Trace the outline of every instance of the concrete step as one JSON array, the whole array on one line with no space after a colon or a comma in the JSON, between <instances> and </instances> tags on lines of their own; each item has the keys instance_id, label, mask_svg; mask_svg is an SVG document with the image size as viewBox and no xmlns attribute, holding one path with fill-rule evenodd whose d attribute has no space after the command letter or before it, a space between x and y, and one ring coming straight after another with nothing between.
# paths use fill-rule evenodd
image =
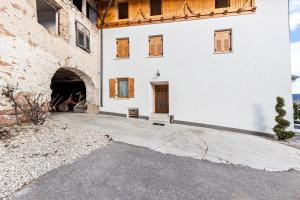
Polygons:
<instances>
[{"instance_id":1,"label":"concrete step","mask_svg":"<svg viewBox=\"0 0 300 200\"><path fill-rule=\"evenodd\" d=\"M149 121L154 122L152 123L165 124L170 124L170 116L167 114L151 113L149 117Z\"/></svg>"}]
</instances>

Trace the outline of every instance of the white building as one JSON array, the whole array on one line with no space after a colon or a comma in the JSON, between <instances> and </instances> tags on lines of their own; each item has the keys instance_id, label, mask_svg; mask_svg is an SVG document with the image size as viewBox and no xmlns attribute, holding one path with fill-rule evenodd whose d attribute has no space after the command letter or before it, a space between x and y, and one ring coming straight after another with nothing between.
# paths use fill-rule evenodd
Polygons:
<instances>
[{"instance_id":1,"label":"white building","mask_svg":"<svg viewBox=\"0 0 300 200\"><path fill-rule=\"evenodd\" d=\"M128 115L128 108L138 108L140 117L148 117L156 113L166 113L174 116L175 123L189 124L244 132L271 133L274 124L276 96L283 96L286 103L287 119L292 122L291 72L290 64L289 23L288 0L278 0L274 1L266 0L246 1L245 7L241 9L238 1L231 1L231 7L211 10L209 6L215 6L214 0L210 0L214 3L205 7L205 1L182 1L182 7L174 13L180 13L177 18L173 16L164 5L169 3L162 1L162 10L157 21L150 19L155 17L150 16L151 5L141 3L140 8L129 1L129 15L128 19L118 19L123 5L113 4L110 10L106 29L104 29L104 55L103 106L100 110L104 113ZM159 36L163 38L161 52L159 44L153 44L155 57L148 54L151 48L149 40L151 36ZM117 47L116 40L128 38L129 42L128 48L125 41L119 40L119 51ZM203 2L202 7L197 7L196 2ZM219 37L219 31L228 31ZM128 56L124 52L129 49ZM198 14L193 11L198 9ZM167 10L167 15L163 12Z\"/></svg>"},{"instance_id":2,"label":"white building","mask_svg":"<svg viewBox=\"0 0 300 200\"><path fill-rule=\"evenodd\" d=\"M0 85L19 83L18 95L42 93L53 97L57 94L66 93L63 100L71 93L76 93L80 90L73 83L79 84L83 93L85 93L88 113L101 113L128 116L128 108L138 108L140 118L173 117L175 123L179 123L252 133L271 133L274 124L276 96L285 98L288 121L293 121L292 108L288 0L282 0L120 0L22 0L18 1L0 1ZM12 124L14 111L2 95L0 101L0 124ZM97 6L99 15L96 20ZM68 88L61 92L60 88Z\"/></svg>"}]
</instances>

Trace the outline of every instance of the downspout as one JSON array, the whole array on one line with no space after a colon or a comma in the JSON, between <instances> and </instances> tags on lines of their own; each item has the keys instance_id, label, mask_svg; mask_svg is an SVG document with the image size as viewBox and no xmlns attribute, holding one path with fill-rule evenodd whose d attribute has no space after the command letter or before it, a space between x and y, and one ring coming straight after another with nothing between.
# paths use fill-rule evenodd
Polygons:
<instances>
[{"instance_id":1,"label":"downspout","mask_svg":"<svg viewBox=\"0 0 300 200\"><path fill-rule=\"evenodd\" d=\"M107 15L107 14L112 2L112 0L110 0L108 5L103 16L101 20L100 29L100 73L99 71L100 75L100 106L103 107L103 32L104 22ZM98 10L100 4L98 0L98 2Z\"/></svg>"}]
</instances>

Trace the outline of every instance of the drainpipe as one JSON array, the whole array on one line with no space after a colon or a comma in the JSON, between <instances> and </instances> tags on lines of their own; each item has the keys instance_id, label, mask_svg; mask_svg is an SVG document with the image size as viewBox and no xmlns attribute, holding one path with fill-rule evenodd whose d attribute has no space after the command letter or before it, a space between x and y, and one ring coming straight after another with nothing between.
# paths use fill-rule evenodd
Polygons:
<instances>
[{"instance_id":1,"label":"drainpipe","mask_svg":"<svg viewBox=\"0 0 300 200\"><path fill-rule=\"evenodd\" d=\"M112 2L112 0L110 0L108 5L103 16L101 20L100 29L100 73L100 91L101 89L100 96L100 106L103 107L103 32L104 22L107 15L107 14ZM100 4L98 0L98 2L98 10Z\"/></svg>"}]
</instances>

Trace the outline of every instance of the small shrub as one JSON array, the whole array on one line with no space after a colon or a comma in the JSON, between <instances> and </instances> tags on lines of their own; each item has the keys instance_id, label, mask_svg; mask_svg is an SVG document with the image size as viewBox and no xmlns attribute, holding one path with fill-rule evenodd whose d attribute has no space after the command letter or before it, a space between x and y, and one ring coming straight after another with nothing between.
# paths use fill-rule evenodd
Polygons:
<instances>
[{"instance_id":1,"label":"small shrub","mask_svg":"<svg viewBox=\"0 0 300 200\"><path fill-rule=\"evenodd\" d=\"M32 121L35 125L43 125L47 117L47 114L49 109L47 101L45 100L41 94L37 94L39 95L31 96L27 96L23 97L26 99L27 104L23 105L20 105L20 108L25 117Z\"/></svg>"},{"instance_id":2,"label":"small shrub","mask_svg":"<svg viewBox=\"0 0 300 200\"><path fill-rule=\"evenodd\" d=\"M292 131L286 131L286 129L290 126L290 122L288 120L284 119L285 114L286 116L286 111L284 110L285 102L284 104L284 99L281 97L277 97L277 103L275 107L276 113L279 114L275 117L275 121L278 123L274 126L273 130L276 134L279 140L285 140L291 138L295 136L295 133Z\"/></svg>"},{"instance_id":3,"label":"small shrub","mask_svg":"<svg viewBox=\"0 0 300 200\"><path fill-rule=\"evenodd\" d=\"M19 107L15 97L15 93L18 87L18 83L16 86L17 87L13 87L7 84L3 89L2 87L1 94L1 95L6 97L11 103L13 103L14 108L14 112L17 124L21 123L20 122L18 115L18 107Z\"/></svg>"}]
</instances>

